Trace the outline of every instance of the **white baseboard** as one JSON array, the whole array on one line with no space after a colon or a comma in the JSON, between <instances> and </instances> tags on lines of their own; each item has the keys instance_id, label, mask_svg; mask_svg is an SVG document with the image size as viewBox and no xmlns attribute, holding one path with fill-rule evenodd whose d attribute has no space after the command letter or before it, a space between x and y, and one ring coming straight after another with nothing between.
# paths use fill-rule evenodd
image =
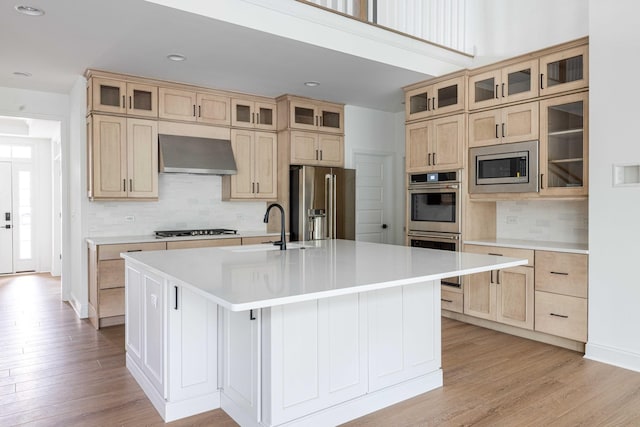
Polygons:
<instances>
[{"instance_id":1,"label":"white baseboard","mask_svg":"<svg viewBox=\"0 0 640 427\"><path fill-rule=\"evenodd\" d=\"M69 296L69 297L68 301L76 313L79 318L82 319L88 318L88 310L86 306L80 302L72 292Z\"/></svg>"},{"instance_id":2,"label":"white baseboard","mask_svg":"<svg viewBox=\"0 0 640 427\"><path fill-rule=\"evenodd\" d=\"M584 357L588 359L608 364L635 371L640 372L640 354L631 352L617 348L596 344L590 342L586 344L586 352Z\"/></svg>"}]
</instances>

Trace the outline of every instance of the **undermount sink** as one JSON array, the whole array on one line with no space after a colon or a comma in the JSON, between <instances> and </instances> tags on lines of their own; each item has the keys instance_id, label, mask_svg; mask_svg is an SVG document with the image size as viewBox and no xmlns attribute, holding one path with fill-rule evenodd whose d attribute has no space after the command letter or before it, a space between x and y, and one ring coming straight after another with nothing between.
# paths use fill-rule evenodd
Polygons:
<instances>
[{"instance_id":1,"label":"undermount sink","mask_svg":"<svg viewBox=\"0 0 640 427\"><path fill-rule=\"evenodd\" d=\"M256 245L239 246L225 247L220 248L233 252L248 252L271 251L276 251L280 250L280 247L272 244L260 244ZM287 250L311 249L317 247L313 244L291 243L287 243Z\"/></svg>"}]
</instances>

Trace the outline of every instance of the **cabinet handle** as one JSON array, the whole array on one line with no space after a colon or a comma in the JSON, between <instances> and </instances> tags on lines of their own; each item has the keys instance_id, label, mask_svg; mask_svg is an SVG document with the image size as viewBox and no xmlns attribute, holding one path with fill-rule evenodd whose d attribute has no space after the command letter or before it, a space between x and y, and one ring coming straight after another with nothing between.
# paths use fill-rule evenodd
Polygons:
<instances>
[{"instance_id":1,"label":"cabinet handle","mask_svg":"<svg viewBox=\"0 0 640 427\"><path fill-rule=\"evenodd\" d=\"M568 276L569 274L570 273L562 272L558 272L553 271L549 272L552 274L559 275Z\"/></svg>"},{"instance_id":2,"label":"cabinet handle","mask_svg":"<svg viewBox=\"0 0 640 427\"><path fill-rule=\"evenodd\" d=\"M503 99L505 96L505 83L502 83L502 87L501 89Z\"/></svg>"},{"instance_id":3,"label":"cabinet handle","mask_svg":"<svg viewBox=\"0 0 640 427\"><path fill-rule=\"evenodd\" d=\"M259 193L259 183L260 182L256 183L256 193L260 194Z\"/></svg>"},{"instance_id":4,"label":"cabinet handle","mask_svg":"<svg viewBox=\"0 0 640 427\"><path fill-rule=\"evenodd\" d=\"M449 303L453 303L453 301L448 299L441 298L441 301L444 302Z\"/></svg>"},{"instance_id":5,"label":"cabinet handle","mask_svg":"<svg viewBox=\"0 0 640 427\"><path fill-rule=\"evenodd\" d=\"M124 96L123 94L122 99L122 108L126 108L125 94Z\"/></svg>"},{"instance_id":6,"label":"cabinet handle","mask_svg":"<svg viewBox=\"0 0 640 427\"><path fill-rule=\"evenodd\" d=\"M320 155L319 160L322 161L323 159L323 150L319 150L319 157Z\"/></svg>"},{"instance_id":7,"label":"cabinet handle","mask_svg":"<svg viewBox=\"0 0 640 427\"><path fill-rule=\"evenodd\" d=\"M499 86L497 83L495 86L495 99L499 99L498 91L499 87Z\"/></svg>"},{"instance_id":8,"label":"cabinet handle","mask_svg":"<svg viewBox=\"0 0 640 427\"><path fill-rule=\"evenodd\" d=\"M431 166L431 153L428 153L428 166Z\"/></svg>"},{"instance_id":9,"label":"cabinet handle","mask_svg":"<svg viewBox=\"0 0 640 427\"><path fill-rule=\"evenodd\" d=\"M498 130L499 126L497 123L495 126L495 137L498 138L499 138Z\"/></svg>"},{"instance_id":10,"label":"cabinet handle","mask_svg":"<svg viewBox=\"0 0 640 427\"><path fill-rule=\"evenodd\" d=\"M319 116L320 123L320 127L323 127L324 126L323 121L323 116Z\"/></svg>"},{"instance_id":11,"label":"cabinet handle","mask_svg":"<svg viewBox=\"0 0 640 427\"><path fill-rule=\"evenodd\" d=\"M253 313L253 309L251 309L249 315L250 313L249 319L252 320L256 320L256 319Z\"/></svg>"},{"instance_id":12,"label":"cabinet handle","mask_svg":"<svg viewBox=\"0 0 640 427\"><path fill-rule=\"evenodd\" d=\"M502 136L504 139L505 135L505 123L502 123Z\"/></svg>"},{"instance_id":13,"label":"cabinet handle","mask_svg":"<svg viewBox=\"0 0 640 427\"><path fill-rule=\"evenodd\" d=\"M136 249L132 250L128 250L125 252L140 252L143 250L141 249Z\"/></svg>"},{"instance_id":14,"label":"cabinet handle","mask_svg":"<svg viewBox=\"0 0 640 427\"><path fill-rule=\"evenodd\" d=\"M500 270L497 270L496 274L497 278L497 284L501 284L500 275Z\"/></svg>"},{"instance_id":15,"label":"cabinet handle","mask_svg":"<svg viewBox=\"0 0 640 427\"><path fill-rule=\"evenodd\" d=\"M258 124L260 123L259 114L260 113L256 113L256 119L255 123Z\"/></svg>"},{"instance_id":16,"label":"cabinet handle","mask_svg":"<svg viewBox=\"0 0 640 427\"><path fill-rule=\"evenodd\" d=\"M255 193L255 183L252 183L252 193Z\"/></svg>"},{"instance_id":17,"label":"cabinet handle","mask_svg":"<svg viewBox=\"0 0 640 427\"><path fill-rule=\"evenodd\" d=\"M436 158L436 154L434 151L433 156L433 165L435 166L437 163Z\"/></svg>"},{"instance_id":18,"label":"cabinet handle","mask_svg":"<svg viewBox=\"0 0 640 427\"><path fill-rule=\"evenodd\" d=\"M490 283L494 283L494 270L490 270Z\"/></svg>"},{"instance_id":19,"label":"cabinet handle","mask_svg":"<svg viewBox=\"0 0 640 427\"><path fill-rule=\"evenodd\" d=\"M427 111L430 111L431 110L430 106L431 98L428 97L427 100Z\"/></svg>"},{"instance_id":20,"label":"cabinet handle","mask_svg":"<svg viewBox=\"0 0 640 427\"><path fill-rule=\"evenodd\" d=\"M202 117L201 114L201 107L199 104L198 109L198 117Z\"/></svg>"},{"instance_id":21,"label":"cabinet handle","mask_svg":"<svg viewBox=\"0 0 640 427\"><path fill-rule=\"evenodd\" d=\"M541 174L540 177L540 188L543 189L544 189L544 184L543 186L544 180L544 174Z\"/></svg>"},{"instance_id":22,"label":"cabinet handle","mask_svg":"<svg viewBox=\"0 0 640 427\"><path fill-rule=\"evenodd\" d=\"M436 104L436 99L434 96L432 99L432 107L434 111L437 109Z\"/></svg>"},{"instance_id":23,"label":"cabinet handle","mask_svg":"<svg viewBox=\"0 0 640 427\"><path fill-rule=\"evenodd\" d=\"M196 117L196 106L194 103L193 108L193 116Z\"/></svg>"},{"instance_id":24,"label":"cabinet handle","mask_svg":"<svg viewBox=\"0 0 640 427\"><path fill-rule=\"evenodd\" d=\"M542 72L540 75L540 89L544 89L543 84L544 75Z\"/></svg>"},{"instance_id":25,"label":"cabinet handle","mask_svg":"<svg viewBox=\"0 0 640 427\"><path fill-rule=\"evenodd\" d=\"M178 286L175 286L174 284L174 293L175 297L174 304L174 310L178 310Z\"/></svg>"},{"instance_id":26,"label":"cabinet handle","mask_svg":"<svg viewBox=\"0 0 640 427\"><path fill-rule=\"evenodd\" d=\"M126 179L123 179L123 192L126 192Z\"/></svg>"},{"instance_id":27,"label":"cabinet handle","mask_svg":"<svg viewBox=\"0 0 640 427\"><path fill-rule=\"evenodd\" d=\"M129 191L131 192L133 191L132 188L132 179L129 179L129 185L130 183L129 187Z\"/></svg>"},{"instance_id":28,"label":"cabinet handle","mask_svg":"<svg viewBox=\"0 0 640 427\"><path fill-rule=\"evenodd\" d=\"M256 123L255 118L255 113L251 113L251 123Z\"/></svg>"},{"instance_id":29,"label":"cabinet handle","mask_svg":"<svg viewBox=\"0 0 640 427\"><path fill-rule=\"evenodd\" d=\"M318 126L318 116L315 116L315 126Z\"/></svg>"},{"instance_id":30,"label":"cabinet handle","mask_svg":"<svg viewBox=\"0 0 640 427\"><path fill-rule=\"evenodd\" d=\"M129 96L129 109L132 109L132 96Z\"/></svg>"},{"instance_id":31,"label":"cabinet handle","mask_svg":"<svg viewBox=\"0 0 640 427\"><path fill-rule=\"evenodd\" d=\"M565 318L565 319L569 317L570 316L553 313L550 313L551 316L559 317L561 318Z\"/></svg>"},{"instance_id":32,"label":"cabinet handle","mask_svg":"<svg viewBox=\"0 0 640 427\"><path fill-rule=\"evenodd\" d=\"M488 255L497 256L503 256L502 254L496 253L488 253Z\"/></svg>"}]
</instances>

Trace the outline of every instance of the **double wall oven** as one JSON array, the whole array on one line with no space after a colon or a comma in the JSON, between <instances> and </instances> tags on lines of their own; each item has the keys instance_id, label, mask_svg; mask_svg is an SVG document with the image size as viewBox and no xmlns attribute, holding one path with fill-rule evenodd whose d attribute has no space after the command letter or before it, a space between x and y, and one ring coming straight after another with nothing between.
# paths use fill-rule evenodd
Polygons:
<instances>
[{"instance_id":1,"label":"double wall oven","mask_svg":"<svg viewBox=\"0 0 640 427\"><path fill-rule=\"evenodd\" d=\"M408 244L413 247L419 247L443 250L458 251L462 227L461 170L454 171L422 173L409 175L408 195ZM460 289L460 277L454 277L441 280L442 284Z\"/></svg>"}]
</instances>

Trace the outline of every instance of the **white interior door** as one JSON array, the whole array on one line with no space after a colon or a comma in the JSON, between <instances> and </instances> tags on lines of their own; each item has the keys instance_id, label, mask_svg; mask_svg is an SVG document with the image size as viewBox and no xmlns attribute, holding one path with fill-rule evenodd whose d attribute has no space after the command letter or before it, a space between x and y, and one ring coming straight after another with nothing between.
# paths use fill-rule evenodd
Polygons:
<instances>
[{"instance_id":1,"label":"white interior door","mask_svg":"<svg viewBox=\"0 0 640 427\"><path fill-rule=\"evenodd\" d=\"M392 155L386 154L355 153L354 158L354 163L356 171L356 240L380 243L392 243L393 208L392 203Z\"/></svg>"},{"instance_id":2,"label":"white interior door","mask_svg":"<svg viewBox=\"0 0 640 427\"><path fill-rule=\"evenodd\" d=\"M0 274L13 273L13 234L12 221L13 217L12 208L12 171L11 162L0 162L0 254Z\"/></svg>"}]
</instances>

